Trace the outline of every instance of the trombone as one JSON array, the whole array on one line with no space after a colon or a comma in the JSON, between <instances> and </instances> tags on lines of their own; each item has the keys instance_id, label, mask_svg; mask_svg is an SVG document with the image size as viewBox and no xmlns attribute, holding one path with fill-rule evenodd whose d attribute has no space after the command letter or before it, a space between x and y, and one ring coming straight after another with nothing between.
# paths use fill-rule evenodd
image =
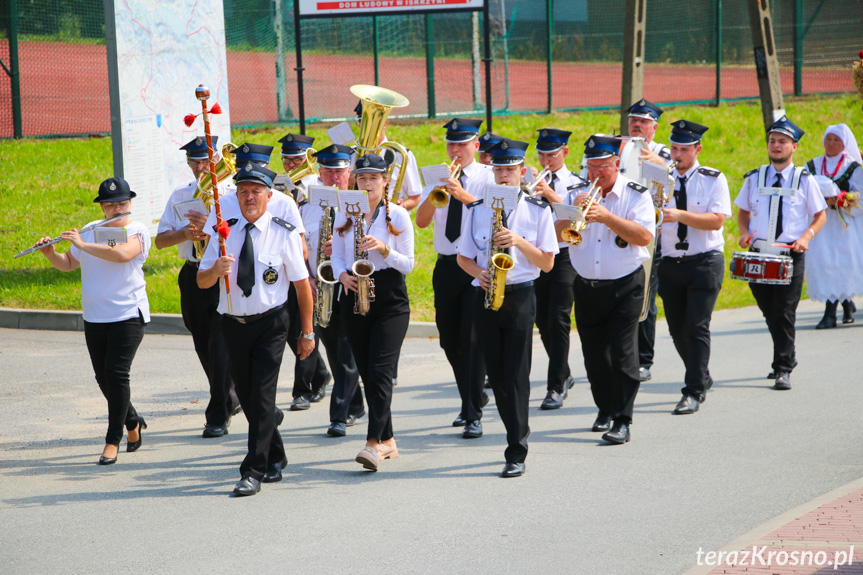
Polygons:
<instances>
[{"instance_id":1,"label":"trombone","mask_svg":"<svg viewBox=\"0 0 863 575\"><path fill-rule=\"evenodd\" d=\"M562 230L561 234L563 241L572 246L577 246L581 244L583 240L582 232L588 225L586 219L576 221L571 219L570 227ZM592 183L587 193L588 197L586 202L581 209L583 219L597 200L598 200L602 190L597 184L599 178L597 177Z\"/></svg>"},{"instance_id":2,"label":"trombone","mask_svg":"<svg viewBox=\"0 0 863 575\"><path fill-rule=\"evenodd\" d=\"M429 191L428 199L434 208L442 208L448 205L450 198L445 186L438 186ZM461 167L460 163L458 163L458 156L455 156L449 167L450 174L449 178L455 178Z\"/></svg>"}]
</instances>

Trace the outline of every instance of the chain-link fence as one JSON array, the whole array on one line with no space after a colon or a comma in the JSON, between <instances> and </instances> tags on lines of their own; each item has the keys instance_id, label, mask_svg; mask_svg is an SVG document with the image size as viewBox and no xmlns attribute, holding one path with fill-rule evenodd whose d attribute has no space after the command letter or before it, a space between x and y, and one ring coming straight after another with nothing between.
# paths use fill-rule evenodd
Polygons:
<instances>
[{"instance_id":1,"label":"chain-link fence","mask_svg":"<svg viewBox=\"0 0 863 575\"><path fill-rule=\"evenodd\" d=\"M347 88L356 83L375 83L405 94L412 104L397 115L425 117L484 112L483 19L480 14L441 13L432 15L392 16L302 20L301 29L303 49L306 117L309 121L351 118L356 101ZM495 114L618 107L620 103L623 47L624 0L490 0L493 106ZM16 65L20 73L20 115L23 136L104 133L110 130L103 4L97 0L4 0L0 22L0 57L6 69ZM644 96L658 103L708 102L758 97L746 0L647 0ZM297 117L293 0L224 0L231 115L234 126L295 122ZM850 67L863 43L863 0L788 0L772 3L775 39L785 94L830 93L852 91ZM0 69L0 137L13 137L15 105L10 75ZM15 27L8 5L17 4L17 59L10 51L10 33Z\"/></svg>"}]
</instances>

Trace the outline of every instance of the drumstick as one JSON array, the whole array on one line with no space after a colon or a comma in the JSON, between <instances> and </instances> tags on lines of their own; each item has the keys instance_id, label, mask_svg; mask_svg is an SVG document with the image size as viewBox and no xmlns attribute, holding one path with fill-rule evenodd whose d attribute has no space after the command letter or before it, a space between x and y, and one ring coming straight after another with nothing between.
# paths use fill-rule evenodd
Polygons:
<instances>
[{"instance_id":1,"label":"drumstick","mask_svg":"<svg viewBox=\"0 0 863 575\"><path fill-rule=\"evenodd\" d=\"M769 246L782 248L786 248L790 249L794 247L793 245L776 243L773 243Z\"/></svg>"}]
</instances>

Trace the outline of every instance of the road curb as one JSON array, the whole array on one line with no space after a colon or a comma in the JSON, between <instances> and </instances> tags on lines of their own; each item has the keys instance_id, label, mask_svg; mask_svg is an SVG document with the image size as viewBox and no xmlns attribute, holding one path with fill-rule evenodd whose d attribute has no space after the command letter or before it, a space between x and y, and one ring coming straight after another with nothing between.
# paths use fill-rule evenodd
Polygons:
<instances>
[{"instance_id":1,"label":"road curb","mask_svg":"<svg viewBox=\"0 0 863 575\"><path fill-rule=\"evenodd\" d=\"M83 331L84 323L81 311L51 310L35 310L8 308L0 307L0 328L41 330L64 331ZM182 316L178 314L151 314L151 321L146 330L147 334L176 335L190 335L183 322ZM411 321L408 329L407 337L418 338L438 338L437 326L432 322L418 322Z\"/></svg>"}]
</instances>

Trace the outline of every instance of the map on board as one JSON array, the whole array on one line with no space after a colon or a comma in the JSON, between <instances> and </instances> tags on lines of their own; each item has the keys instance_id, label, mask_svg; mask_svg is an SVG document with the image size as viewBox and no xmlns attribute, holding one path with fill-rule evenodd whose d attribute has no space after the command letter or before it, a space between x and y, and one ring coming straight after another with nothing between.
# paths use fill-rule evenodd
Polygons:
<instances>
[{"instance_id":1,"label":"map on board","mask_svg":"<svg viewBox=\"0 0 863 575\"><path fill-rule=\"evenodd\" d=\"M150 0L124 0L115 2L116 37L119 75L120 121L122 129L123 175L137 195L132 207L133 219L146 225L154 232L169 196L174 188L190 181L193 177L180 147L197 135L204 135L203 120L199 117L190 128L183 123L184 115L201 113L201 104L195 97L195 89L200 83L208 86L211 94L207 107L219 103L223 114L210 116L212 134L219 137L218 147L230 140L230 119L223 5L222 0L175 0L171 2L154 2Z\"/></svg>"}]
</instances>

